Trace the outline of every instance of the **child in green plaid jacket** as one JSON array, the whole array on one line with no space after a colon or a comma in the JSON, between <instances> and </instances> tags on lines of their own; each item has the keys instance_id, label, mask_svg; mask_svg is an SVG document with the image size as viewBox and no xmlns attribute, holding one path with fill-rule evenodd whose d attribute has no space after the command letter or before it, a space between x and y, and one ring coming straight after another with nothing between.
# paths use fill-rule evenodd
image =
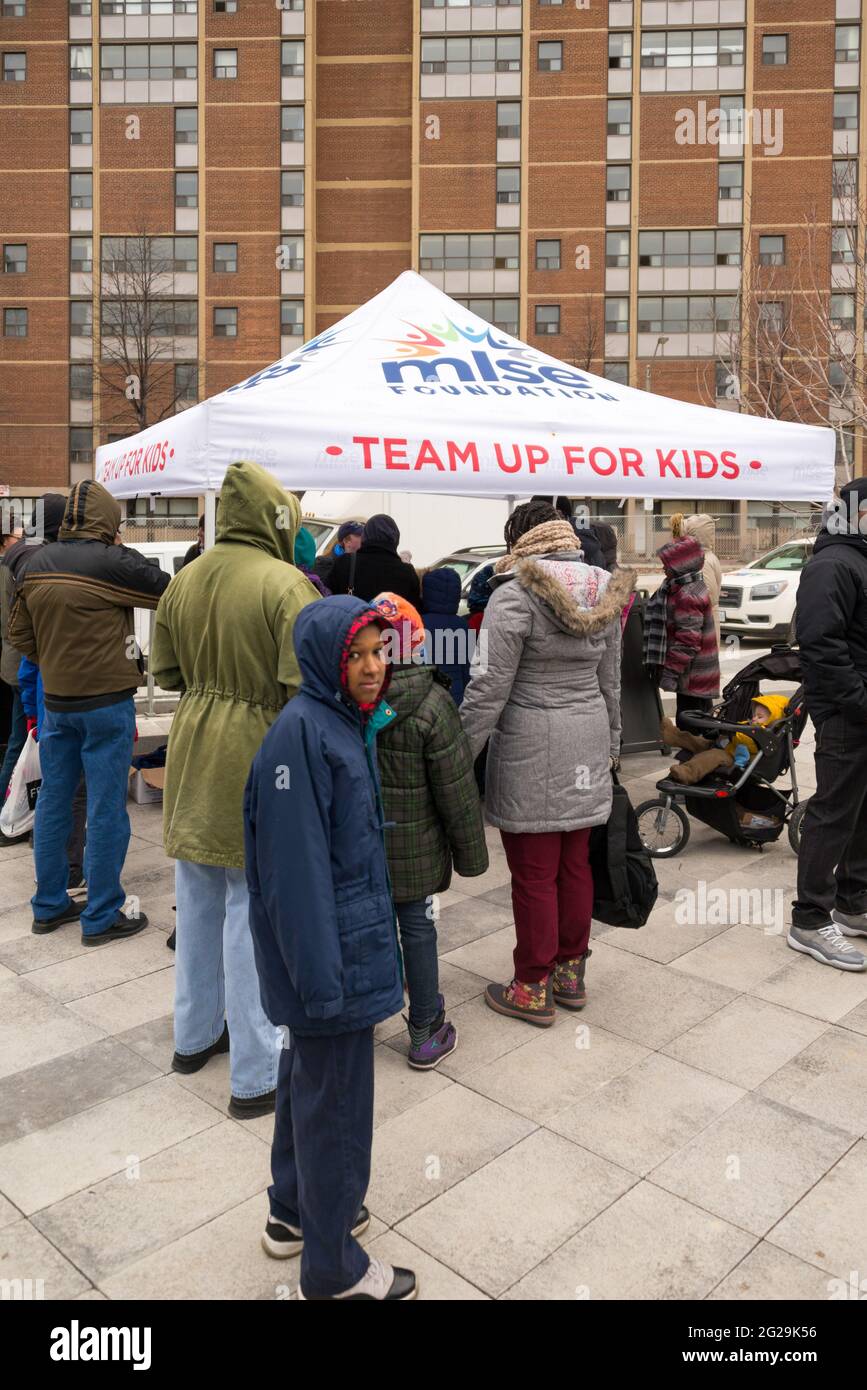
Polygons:
<instances>
[{"instance_id":1,"label":"child in green plaid jacket","mask_svg":"<svg viewBox=\"0 0 867 1390\"><path fill-rule=\"evenodd\" d=\"M457 1046L457 1031L445 1016L443 996L439 992L436 922L437 896L448 888L453 869L463 877L479 876L488 869L488 854L472 754L447 682L433 666L418 664L426 632L415 608L396 594L381 594L373 603L393 625L395 639L389 702L397 718L379 734L377 753L386 822L386 849L409 994L409 1065L416 1069L432 1069Z\"/></svg>"}]
</instances>

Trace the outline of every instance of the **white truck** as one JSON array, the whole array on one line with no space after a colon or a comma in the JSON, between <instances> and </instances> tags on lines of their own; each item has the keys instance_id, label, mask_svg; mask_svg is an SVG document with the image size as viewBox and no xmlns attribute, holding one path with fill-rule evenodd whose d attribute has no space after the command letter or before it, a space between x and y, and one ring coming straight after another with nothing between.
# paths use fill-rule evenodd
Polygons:
<instances>
[{"instance_id":1,"label":"white truck","mask_svg":"<svg viewBox=\"0 0 867 1390\"><path fill-rule=\"evenodd\" d=\"M375 514L386 513L394 518L400 530L399 549L410 551L413 565L422 568L453 552L473 546L501 545L509 507L508 498L470 498L453 495L371 491L347 492L316 491L307 490L300 503L305 523L313 534L319 553L326 548L340 523L353 518L365 520Z\"/></svg>"}]
</instances>

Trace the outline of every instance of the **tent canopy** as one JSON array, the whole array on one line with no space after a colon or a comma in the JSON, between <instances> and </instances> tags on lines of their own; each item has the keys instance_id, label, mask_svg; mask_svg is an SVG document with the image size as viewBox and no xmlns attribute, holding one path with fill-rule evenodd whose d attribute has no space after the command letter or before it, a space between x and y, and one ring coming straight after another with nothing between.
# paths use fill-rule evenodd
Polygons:
<instances>
[{"instance_id":1,"label":"tent canopy","mask_svg":"<svg viewBox=\"0 0 867 1390\"><path fill-rule=\"evenodd\" d=\"M409 270L369 302L286 357L214 397L128 438L97 449L95 476L118 498L147 494L190 496L218 489L228 466L241 458L260 462L288 489L410 490L472 496L563 494L603 497L714 498L825 501L833 494L835 437L830 429L762 419L673 400L609 382L530 347L485 322Z\"/></svg>"}]
</instances>

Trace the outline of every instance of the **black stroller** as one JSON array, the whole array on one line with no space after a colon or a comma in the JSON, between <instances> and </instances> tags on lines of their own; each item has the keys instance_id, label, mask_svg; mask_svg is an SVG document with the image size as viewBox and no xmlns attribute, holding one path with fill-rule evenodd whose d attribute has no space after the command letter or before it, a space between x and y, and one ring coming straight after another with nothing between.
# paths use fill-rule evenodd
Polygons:
<instances>
[{"instance_id":1,"label":"black stroller","mask_svg":"<svg viewBox=\"0 0 867 1390\"><path fill-rule=\"evenodd\" d=\"M672 857L682 852L689 840L691 816L723 834L735 844L762 850L765 844L776 841L787 825L790 845L798 853L801 823L806 804L799 799L794 757L806 720L799 653L785 645L774 646L769 654L747 665L723 690L722 701L710 715L693 710L680 715L684 727L713 741L721 734L745 734L757 745L757 752L743 769L735 768L716 771L690 787L667 776L656 784L660 797L641 803L636 809L640 839L653 857ZM798 689L790 699L787 714L767 729L749 724L750 703L760 692L761 680L798 682ZM773 823L753 826L741 818L747 811ZM792 787L779 789L772 784L789 772ZM681 750L679 762L691 755Z\"/></svg>"}]
</instances>

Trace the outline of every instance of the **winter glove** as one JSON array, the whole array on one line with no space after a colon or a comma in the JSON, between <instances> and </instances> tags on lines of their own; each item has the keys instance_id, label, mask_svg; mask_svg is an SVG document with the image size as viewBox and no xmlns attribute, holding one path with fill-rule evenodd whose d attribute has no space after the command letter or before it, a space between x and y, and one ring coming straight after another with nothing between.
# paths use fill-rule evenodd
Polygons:
<instances>
[{"instance_id":1,"label":"winter glove","mask_svg":"<svg viewBox=\"0 0 867 1390\"><path fill-rule=\"evenodd\" d=\"M747 747L740 743L736 748L733 757L734 767L741 769L745 768L750 760L750 753Z\"/></svg>"}]
</instances>

